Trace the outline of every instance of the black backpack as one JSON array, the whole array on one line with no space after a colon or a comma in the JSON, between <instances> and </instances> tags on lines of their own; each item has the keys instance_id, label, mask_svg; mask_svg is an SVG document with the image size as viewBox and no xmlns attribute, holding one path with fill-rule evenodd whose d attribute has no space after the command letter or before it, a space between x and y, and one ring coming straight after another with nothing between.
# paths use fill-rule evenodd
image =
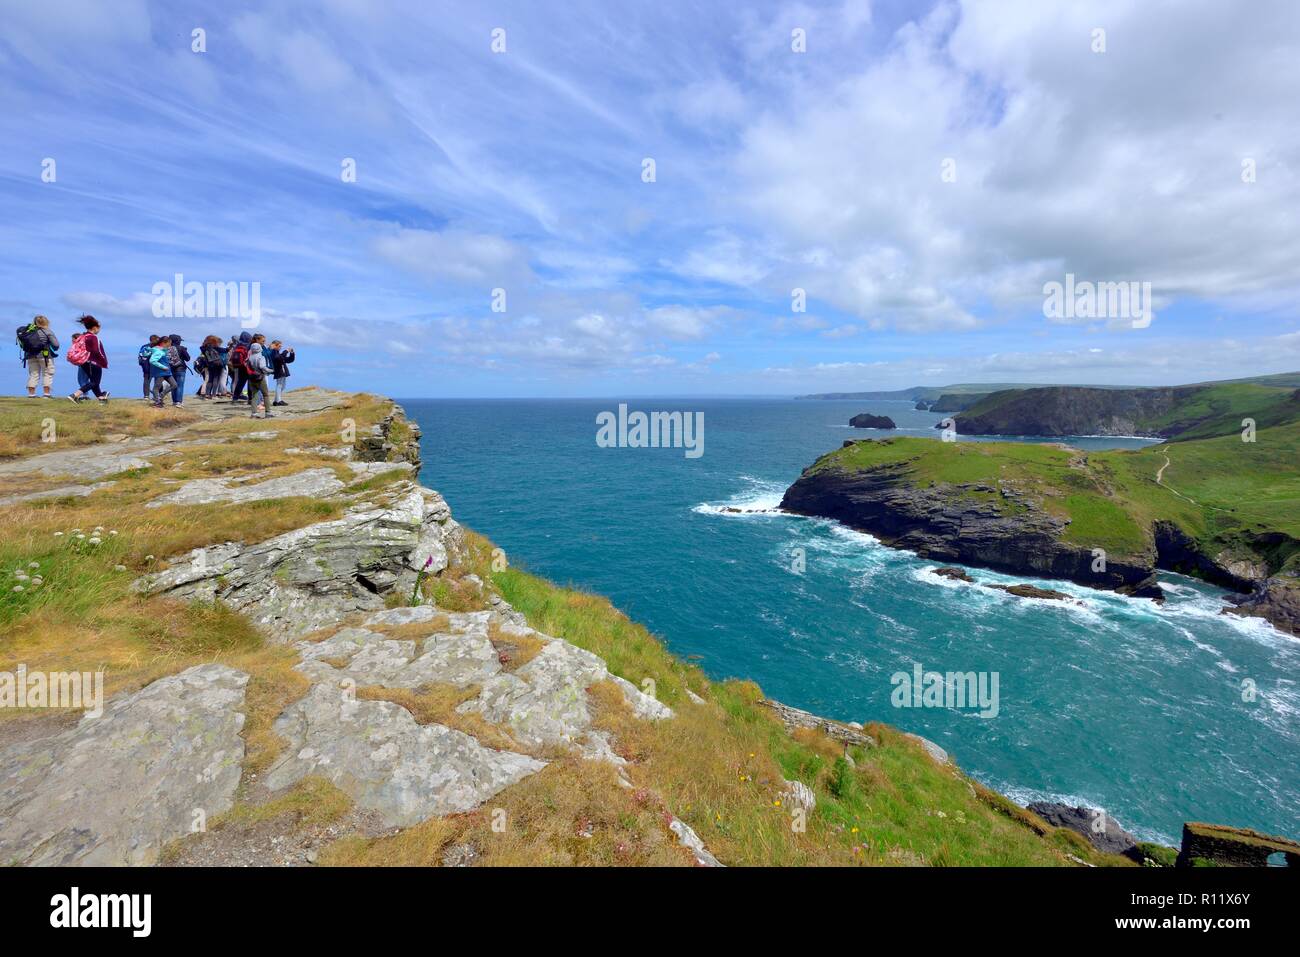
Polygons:
<instances>
[{"instance_id":1,"label":"black backpack","mask_svg":"<svg viewBox=\"0 0 1300 957\"><path fill-rule=\"evenodd\" d=\"M29 354L36 355L49 348L49 339L42 329L33 324L17 327L16 340L23 353L22 360L24 364Z\"/></svg>"}]
</instances>

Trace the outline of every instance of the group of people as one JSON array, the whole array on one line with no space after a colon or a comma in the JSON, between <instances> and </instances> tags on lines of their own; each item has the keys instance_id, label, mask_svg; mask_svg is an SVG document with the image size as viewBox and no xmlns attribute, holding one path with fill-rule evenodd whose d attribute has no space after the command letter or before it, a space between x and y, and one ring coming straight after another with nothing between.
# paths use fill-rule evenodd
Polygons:
<instances>
[{"instance_id":1,"label":"group of people","mask_svg":"<svg viewBox=\"0 0 1300 957\"><path fill-rule=\"evenodd\" d=\"M267 343L264 335L245 331L223 343L219 336L206 336L196 358L192 358L180 334L152 335L137 353L143 379L143 398L159 408L170 393L174 406L183 404L187 374L191 370L202 379L195 396L201 399L248 403L253 418L261 408L264 417L271 417L270 407L287 405L284 395L296 351L278 339ZM100 338L100 324L93 316L85 315L77 320L83 330L73 334L65 359L77 367L78 389L67 397L76 403L94 396L99 401L108 401L110 394L101 388L103 372L108 366L108 358ZM55 366L61 345L46 316L38 315L28 324L17 329L17 340L28 372L27 387L28 396L51 398ZM269 384L274 380L274 398Z\"/></svg>"},{"instance_id":2,"label":"group of people","mask_svg":"<svg viewBox=\"0 0 1300 957\"><path fill-rule=\"evenodd\" d=\"M280 340L272 340L268 345L264 335L244 331L237 337L232 337L223 345L221 338L210 334L202 341L197 358L192 358L180 335L151 335L148 343L140 347L137 359L142 371L144 398L161 408L169 393L175 406L183 403L187 373L191 369L202 380L195 394L197 398L208 400L228 399L231 403L246 401L255 417L259 407L264 409L264 416L270 417L271 406L287 406L284 395L290 371L288 367L296 360L295 350ZM275 383L274 400L271 396L270 379Z\"/></svg>"}]
</instances>

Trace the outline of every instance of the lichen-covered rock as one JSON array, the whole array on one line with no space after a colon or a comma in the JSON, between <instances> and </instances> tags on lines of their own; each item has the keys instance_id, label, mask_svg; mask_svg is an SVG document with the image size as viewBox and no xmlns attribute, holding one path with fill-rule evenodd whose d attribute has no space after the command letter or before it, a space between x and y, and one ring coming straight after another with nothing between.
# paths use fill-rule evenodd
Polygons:
<instances>
[{"instance_id":1,"label":"lichen-covered rock","mask_svg":"<svg viewBox=\"0 0 1300 957\"><path fill-rule=\"evenodd\" d=\"M639 717L655 720L671 717L673 711L627 682L610 674L603 660L595 655L561 640L535 633L546 645L537 655L513 673L501 673L484 682L479 696L460 705L457 710L462 713L479 713L489 722L507 726L518 741L530 746L577 743L585 738L593 720L585 690L592 684L611 679L619 686L627 703Z\"/></svg>"},{"instance_id":2,"label":"lichen-covered rock","mask_svg":"<svg viewBox=\"0 0 1300 957\"><path fill-rule=\"evenodd\" d=\"M386 592L413 587L418 570L428 564L427 574L439 574L449 564L449 548L459 549L461 529L452 522L445 501L436 493L404 481L392 487L381 501L353 506L339 519L310 525L252 545L229 543L194 551L165 570L139 579L134 586L145 593L221 601L244 613L274 636L291 638L334 623L353 611L383 609Z\"/></svg>"},{"instance_id":3,"label":"lichen-covered rock","mask_svg":"<svg viewBox=\"0 0 1300 957\"><path fill-rule=\"evenodd\" d=\"M304 660L296 668L316 681L329 681L349 677L359 686L374 685L396 688L416 688L433 682L465 687L481 682L500 671L498 657L484 630L458 629L433 633L421 640L395 640L362 628L345 628L322 642L299 642L297 646Z\"/></svg>"},{"instance_id":4,"label":"lichen-covered rock","mask_svg":"<svg viewBox=\"0 0 1300 957\"><path fill-rule=\"evenodd\" d=\"M331 469L319 468L258 482L242 482L232 479L198 479L187 482L179 488L147 503L146 507L155 508L167 505L194 505L214 503L233 503L290 497L322 498L335 494L344 488L344 483L339 480Z\"/></svg>"},{"instance_id":5,"label":"lichen-covered rock","mask_svg":"<svg viewBox=\"0 0 1300 957\"><path fill-rule=\"evenodd\" d=\"M76 726L50 737L27 741L0 753L0 862L39 865L135 865L155 862L164 843L190 832L201 815L208 820L230 808L241 772L246 674L223 665L209 663L157 680L141 690L112 700L98 718L86 714Z\"/></svg>"},{"instance_id":6,"label":"lichen-covered rock","mask_svg":"<svg viewBox=\"0 0 1300 957\"><path fill-rule=\"evenodd\" d=\"M273 790L287 787L309 775L323 776L349 795L360 807L376 812L388 826L407 827L432 817L471 810L510 785L542 769L546 763L521 754L486 748L469 735L437 724L419 725L406 709L387 701L357 700L342 689L323 683L315 685L304 698L289 707L275 723L274 730L288 742L284 755L270 770L264 780Z\"/></svg>"}]
</instances>

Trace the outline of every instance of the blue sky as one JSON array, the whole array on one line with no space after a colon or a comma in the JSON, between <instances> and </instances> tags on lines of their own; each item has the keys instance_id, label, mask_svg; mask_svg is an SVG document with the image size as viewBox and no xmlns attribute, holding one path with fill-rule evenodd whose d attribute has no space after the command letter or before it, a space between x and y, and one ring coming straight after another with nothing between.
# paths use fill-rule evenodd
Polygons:
<instances>
[{"instance_id":1,"label":"blue sky","mask_svg":"<svg viewBox=\"0 0 1300 957\"><path fill-rule=\"evenodd\" d=\"M537 0L515 3L194 3L139 0L0 0L0 317L11 327L45 312L64 336L83 309L103 320L115 392L134 392L134 350L149 331L229 335L237 320L153 318L153 285L180 273L192 282L260 282L263 331L299 347L298 382L433 396L779 394L979 381L1172 383L1300 369L1300 122L1300 11L1292 2L1048 2L622 3ZM1118 320L1047 320L1042 286L1069 273L1082 280L1151 282L1157 317L1146 329ZM0 365L0 389L20 391L17 361ZM806 290L806 312L792 311L792 289ZM493 289L505 289L505 312L492 311ZM193 52L193 30L205 30L206 52ZM350 157L357 181L340 175Z\"/></svg>"}]
</instances>

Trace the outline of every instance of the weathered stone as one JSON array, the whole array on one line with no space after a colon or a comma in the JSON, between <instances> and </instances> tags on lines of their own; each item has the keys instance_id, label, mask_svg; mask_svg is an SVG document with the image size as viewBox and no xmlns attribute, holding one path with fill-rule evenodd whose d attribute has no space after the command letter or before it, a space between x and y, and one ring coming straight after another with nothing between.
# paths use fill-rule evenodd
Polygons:
<instances>
[{"instance_id":1,"label":"weathered stone","mask_svg":"<svg viewBox=\"0 0 1300 957\"><path fill-rule=\"evenodd\" d=\"M194 505L214 503L233 503L291 497L325 498L335 494L345 487L330 468L308 470L259 482L242 482L230 479L197 479L186 483L178 489L148 502L146 507L155 508L167 505Z\"/></svg>"},{"instance_id":2,"label":"weathered stone","mask_svg":"<svg viewBox=\"0 0 1300 957\"><path fill-rule=\"evenodd\" d=\"M565 642L537 633L537 637L548 643L538 654L514 673L501 673L484 682L479 696L460 705L457 710L462 713L478 713L491 723L506 725L519 742L532 746L576 743L590 728L592 720L586 690L592 684L613 678L635 715L650 720L672 717L671 710L624 680L610 674L603 660L591 653Z\"/></svg>"},{"instance_id":3,"label":"weathered stone","mask_svg":"<svg viewBox=\"0 0 1300 957\"><path fill-rule=\"evenodd\" d=\"M429 605L418 605L416 606L402 606L376 613L365 618L364 622L368 625L401 625L431 621L441 613L436 607Z\"/></svg>"},{"instance_id":4,"label":"weathered stone","mask_svg":"<svg viewBox=\"0 0 1300 957\"><path fill-rule=\"evenodd\" d=\"M488 749L466 734L437 724L419 725L406 709L387 701L356 700L337 687L318 683L299 701L290 706L275 723L274 730L288 742L284 755L263 779L272 790L287 787L309 775L322 775L350 796L360 807L376 812L388 826L407 827L432 817L470 810L507 787L545 767L545 763L518 753Z\"/></svg>"},{"instance_id":5,"label":"weathered stone","mask_svg":"<svg viewBox=\"0 0 1300 957\"><path fill-rule=\"evenodd\" d=\"M1028 809L1053 826L1067 828L1087 839L1095 848L1103 852L1127 856L1141 864L1143 856L1137 847L1137 840L1103 810L1084 807L1073 807L1060 803L1037 802L1028 804Z\"/></svg>"},{"instance_id":6,"label":"weathered stone","mask_svg":"<svg viewBox=\"0 0 1300 957\"><path fill-rule=\"evenodd\" d=\"M992 589L1004 591L1018 597L1045 600L1072 600L1068 594L1051 589L1046 589L1025 583L1011 585L988 585Z\"/></svg>"},{"instance_id":7,"label":"weathered stone","mask_svg":"<svg viewBox=\"0 0 1300 957\"><path fill-rule=\"evenodd\" d=\"M1189 822L1184 824L1181 847L1176 866L1195 866L1198 861L1220 866L1251 867L1266 867L1270 856L1280 853L1289 867L1300 867L1300 842L1264 834L1248 829L1201 823Z\"/></svg>"},{"instance_id":8,"label":"weathered stone","mask_svg":"<svg viewBox=\"0 0 1300 957\"><path fill-rule=\"evenodd\" d=\"M931 573L937 576L965 582L971 584L974 580L965 570L954 566L945 566L931 569Z\"/></svg>"},{"instance_id":9,"label":"weathered stone","mask_svg":"<svg viewBox=\"0 0 1300 957\"><path fill-rule=\"evenodd\" d=\"M760 703L772 710L787 730L792 731L799 728L820 730L832 738L849 744L863 746L875 746L877 742L864 732L846 723L825 718L771 699L764 699Z\"/></svg>"},{"instance_id":10,"label":"weathered stone","mask_svg":"<svg viewBox=\"0 0 1300 957\"><path fill-rule=\"evenodd\" d=\"M15 504L20 502L47 499L71 497L87 497L99 489L114 483L109 482L101 482L88 485L62 485L26 493L0 497L0 506Z\"/></svg>"},{"instance_id":11,"label":"weathered stone","mask_svg":"<svg viewBox=\"0 0 1300 957\"><path fill-rule=\"evenodd\" d=\"M948 753L941 747L932 741L922 736L904 732L904 736L917 742L934 762L941 765L945 765L949 763L950 759Z\"/></svg>"},{"instance_id":12,"label":"weathered stone","mask_svg":"<svg viewBox=\"0 0 1300 957\"><path fill-rule=\"evenodd\" d=\"M694 857L698 866L711 867L724 867L708 850L696 832L688 825L679 819L675 818L669 824L670 829L676 836L680 844L688 849Z\"/></svg>"},{"instance_id":13,"label":"weathered stone","mask_svg":"<svg viewBox=\"0 0 1300 957\"><path fill-rule=\"evenodd\" d=\"M0 862L39 865L135 865L155 862L164 843L190 832L199 811L209 819L231 807L243 757L244 689L249 676L224 665L206 664L158 680L135 693L114 698L99 717L84 716L76 726L54 736L20 744L0 754Z\"/></svg>"},{"instance_id":14,"label":"weathered stone","mask_svg":"<svg viewBox=\"0 0 1300 957\"><path fill-rule=\"evenodd\" d=\"M135 588L146 593L221 601L245 614L275 636L292 637L332 624L353 610L382 610L384 592L412 587L418 569L432 556L429 574L436 574L448 565L448 551L442 537L449 519L438 520L448 513L442 497L408 483L399 483L381 504L362 504L349 509L342 518L307 526L250 546L229 543L196 551L163 571L138 579Z\"/></svg>"},{"instance_id":15,"label":"weathered stone","mask_svg":"<svg viewBox=\"0 0 1300 957\"><path fill-rule=\"evenodd\" d=\"M443 683L464 687L481 682L501 670L495 649L484 633L474 630L432 634L423 640L419 655L416 640L397 640L360 628L344 628L323 642L298 642L303 661L296 669L318 681L330 681L345 677L354 680L359 686L376 685L398 688L417 688L428 683Z\"/></svg>"}]
</instances>

